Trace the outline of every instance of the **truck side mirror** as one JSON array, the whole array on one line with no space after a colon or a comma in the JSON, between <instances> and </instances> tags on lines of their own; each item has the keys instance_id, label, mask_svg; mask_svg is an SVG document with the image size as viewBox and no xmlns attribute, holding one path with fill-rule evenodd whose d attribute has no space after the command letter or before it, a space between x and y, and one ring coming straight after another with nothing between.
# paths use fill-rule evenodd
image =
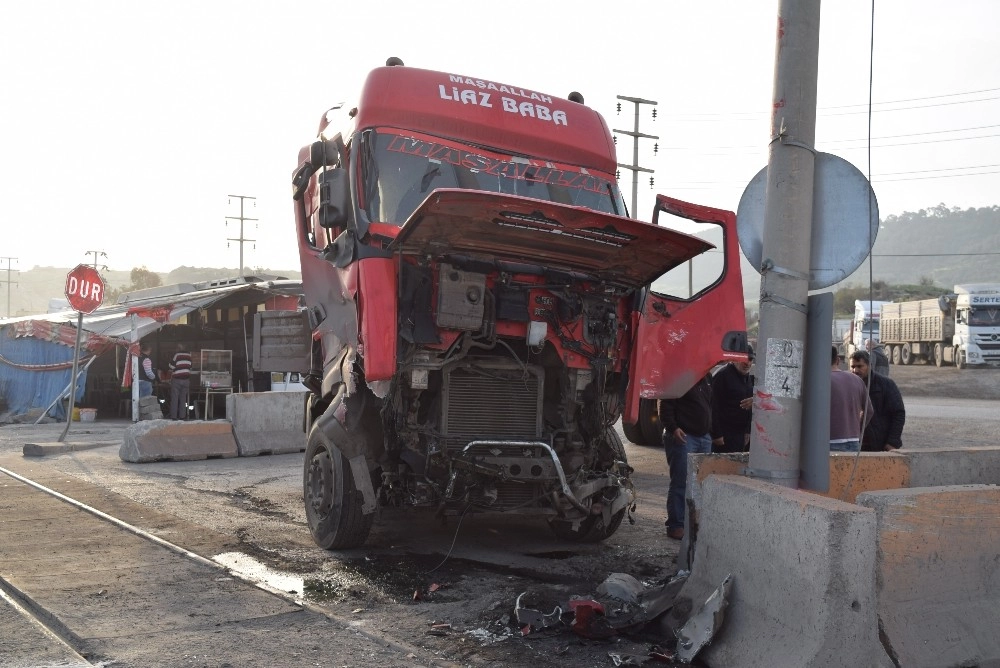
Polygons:
<instances>
[{"instance_id":1,"label":"truck side mirror","mask_svg":"<svg viewBox=\"0 0 1000 668\"><path fill-rule=\"evenodd\" d=\"M344 143L339 134L332 139L326 140L319 140L313 143L310 148L310 157L309 162L317 169L326 166L339 166L341 163L341 158L344 147Z\"/></svg>"},{"instance_id":2,"label":"truck side mirror","mask_svg":"<svg viewBox=\"0 0 1000 668\"><path fill-rule=\"evenodd\" d=\"M318 211L318 223L325 229L345 227L348 221L348 212L351 205L350 198L348 173L343 169L331 169L320 173L318 179L320 194L320 199Z\"/></svg>"}]
</instances>

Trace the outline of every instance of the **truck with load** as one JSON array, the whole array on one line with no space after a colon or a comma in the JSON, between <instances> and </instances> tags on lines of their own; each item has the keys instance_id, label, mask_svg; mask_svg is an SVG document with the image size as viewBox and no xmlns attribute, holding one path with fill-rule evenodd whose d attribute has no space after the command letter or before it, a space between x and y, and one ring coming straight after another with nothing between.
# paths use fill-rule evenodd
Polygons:
<instances>
[{"instance_id":1,"label":"truck with load","mask_svg":"<svg viewBox=\"0 0 1000 668\"><path fill-rule=\"evenodd\" d=\"M881 341L892 364L911 364L918 360L938 365L953 364L959 368L975 365L1000 365L1000 284L965 284L955 286L955 291L937 298L883 304L881 311Z\"/></svg>"},{"instance_id":2,"label":"truck with load","mask_svg":"<svg viewBox=\"0 0 1000 668\"><path fill-rule=\"evenodd\" d=\"M855 300L855 311L848 330L844 334L842 349L844 354L847 358L857 350L865 350L865 340L869 339L875 342L880 341L880 327L881 307L890 302L863 300Z\"/></svg>"},{"instance_id":3,"label":"truck with load","mask_svg":"<svg viewBox=\"0 0 1000 668\"><path fill-rule=\"evenodd\" d=\"M616 150L606 122L575 93L564 99L500 82L407 67L392 59L369 73L357 102L329 110L321 119L316 140L300 149L292 189L305 307L297 316L309 346L303 379L306 388L303 489L307 522L316 543L329 550L356 546L367 540L377 508L418 507L446 516L478 512L514 513L547 520L555 534L570 541L599 541L614 533L636 502L630 467L615 424L638 422L640 403L681 395L719 361L746 359L746 334L734 213L658 196L652 224L629 218L616 181ZM725 260L717 280L695 294L681 297L659 292L665 278L715 247L704 239L659 225L670 216L718 228Z\"/></svg>"}]
</instances>

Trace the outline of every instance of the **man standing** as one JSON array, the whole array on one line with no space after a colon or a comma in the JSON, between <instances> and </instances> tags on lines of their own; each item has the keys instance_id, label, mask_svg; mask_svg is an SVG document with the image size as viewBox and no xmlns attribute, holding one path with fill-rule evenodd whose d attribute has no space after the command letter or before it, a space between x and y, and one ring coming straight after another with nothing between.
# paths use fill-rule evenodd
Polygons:
<instances>
[{"instance_id":1,"label":"man standing","mask_svg":"<svg viewBox=\"0 0 1000 668\"><path fill-rule=\"evenodd\" d=\"M706 375L680 398L660 401L659 415L664 431L662 439L668 464L670 480L667 501L667 534L669 538L680 540L684 535L686 485L688 453L710 453L712 442L711 432L712 422L712 389L710 376Z\"/></svg>"},{"instance_id":2,"label":"man standing","mask_svg":"<svg viewBox=\"0 0 1000 668\"><path fill-rule=\"evenodd\" d=\"M889 376L889 360L882 347L881 344L874 342L870 339L865 339L865 348L874 362L872 366L874 373L887 377Z\"/></svg>"},{"instance_id":3,"label":"man standing","mask_svg":"<svg viewBox=\"0 0 1000 668\"><path fill-rule=\"evenodd\" d=\"M151 347L148 343L140 343L140 354L138 360L138 397L141 398L151 396L153 392L153 382L157 380L157 376L150 357Z\"/></svg>"},{"instance_id":4,"label":"man standing","mask_svg":"<svg viewBox=\"0 0 1000 668\"><path fill-rule=\"evenodd\" d=\"M754 358L754 350L749 346L747 362L730 362L712 377L712 451L718 453L746 452L748 448L751 424L754 381L750 371Z\"/></svg>"},{"instance_id":5,"label":"man standing","mask_svg":"<svg viewBox=\"0 0 1000 668\"><path fill-rule=\"evenodd\" d=\"M869 355L862 351L857 351L851 355L851 371L868 385L868 394L874 409L874 415L864 431L861 450L868 451L890 451L902 447L901 436L905 422L905 407L899 390L893 379L872 372Z\"/></svg>"},{"instance_id":6,"label":"man standing","mask_svg":"<svg viewBox=\"0 0 1000 668\"><path fill-rule=\"evenodd\" d=\"M182 343L178 343L176 351L168 365L171 372L170 389L170 401L169 418L175 420L185 419L187 415L187 406L189 402L189 382L192 364L191 354L186 350L186 346Z\"/></svg>"},{"instance_id":7,"label":"man standing","mask_svg":"<svg viewBox=\"0 0 1000 668\"><path fill-rule=\"evenodd\" d=\"M863 381L852 373L840 370L840 356L836 346L832 346L830 429L830 450L836 452L856 452L860 450L860 444L863 428L872 418L873 408Z\"/></svg>"}]
</instances>

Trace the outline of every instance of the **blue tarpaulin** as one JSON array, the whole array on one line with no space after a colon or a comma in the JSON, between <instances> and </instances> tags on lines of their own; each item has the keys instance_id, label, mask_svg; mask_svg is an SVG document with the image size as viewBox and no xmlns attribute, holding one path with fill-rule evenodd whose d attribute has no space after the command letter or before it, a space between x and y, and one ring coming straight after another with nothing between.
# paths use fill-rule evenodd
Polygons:
<instances>
[{"instance_id":1,"label":"blue tarpaulin","mask_svg":"<svg viewBox=\"0 0 1000 668\"><path fill-rule=\"evenodd\" d=\"M0 408L0 413L23 414L34 408L43 410L70 385L74 349L60 343L28 337L11 338L4 333L0 338L0 402L7 405ZM80 364L76 389L76 403L82 400L86 384L85 359ZM65 419L66 412L62 402L58 402L48 414L58 419Z\"/></svg>"}]
</instances>

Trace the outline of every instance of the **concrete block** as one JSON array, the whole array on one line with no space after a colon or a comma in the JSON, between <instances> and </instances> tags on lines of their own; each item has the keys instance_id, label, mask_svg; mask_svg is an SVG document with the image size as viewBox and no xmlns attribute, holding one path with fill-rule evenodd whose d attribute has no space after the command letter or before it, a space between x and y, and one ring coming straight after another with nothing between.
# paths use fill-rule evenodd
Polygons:
<instances>
[{"instance_id":1,"label":"concrete block","mask_svg":"<svg viewBox=\"0 0 1000 668\"><path fill-rule=\"evenodd\" d=\"M237 457L238 450L229 421L185 421L152 420L136 422L127 428L118 454L123 461L137 463L163 461L177 461Z\"/></svg>"},{"instance_id":2,"label":"concrete block","mask_svg":"<svg viewBox=\"0 0 1000 668\"><path fill-rule=\"evenodd\" d=\"M735 578L723 628L698 657L711 666L771 667L776 666L871 666L880 664L881 649L877 639L874 544L876 533L875 513L871 509L753 479L728 475L714 475L703 481L700 525L692 571L675 604L676 611L699 606L729 573Z\"/></svg>"},{"instance_id":3,"label":"concrete block","mask_svg":"<svg viewBox=\"0 0 1000 668\"><path fill-rule=\"evenodd\" d=\"M163 413L162 406L159 400L156 396L140 397L138 401L139 416L138 420L158 420L164 418Z\"/></svg>"},{"instance_id":4,"label":"concrete block","mask_svg":"<svg viewBox=\"0 0 1000 668\"><path fill-rule=\"evenodd\" d=\"M118 445L116 441L109 441L107 442L89 442L85 443L75 442L47 442L25 443L22 450L23 457L38 457L69 452L74 452L103 447Z\"/></svg>"},{"instance_id":5,"label":"concrete block","mask_svg":"<svg viewBox=\"0 0 1000 668\"><path fill-rule=\"evenodd\" d=\"M908 487L930 487L975 484L1000 485L1000 447L991 446L965 447L959 449L939 449L899 450L908 460L910 471L910 479Z\"/></svg>"},{"instance_id":6,"label":"concrete block","mask_svg":"<svg viewBox=\"0 0 1000 668\"><path fill-rule=\"evenodd\" d=\"M226 398L226 413L231 421L240 456L248 456L304 452L306 445L306 439L303 426L306 392L261 392L232 394Z\"/></svg>"},{"instance_id":7,"label":"concrete block","mask_svg":"<svg viewBox=\"0 0 1000 668\"><path fill-rule=\"evenodd\" d=\"M988 485L968 485L878 491L859 495L856 503L874 509L877 519L877 590L879 620L884 636L883 644L897 666L917 667L960 666L1000 666L1000 546L1000 488Z\"/></svg>"}]
</instances>

